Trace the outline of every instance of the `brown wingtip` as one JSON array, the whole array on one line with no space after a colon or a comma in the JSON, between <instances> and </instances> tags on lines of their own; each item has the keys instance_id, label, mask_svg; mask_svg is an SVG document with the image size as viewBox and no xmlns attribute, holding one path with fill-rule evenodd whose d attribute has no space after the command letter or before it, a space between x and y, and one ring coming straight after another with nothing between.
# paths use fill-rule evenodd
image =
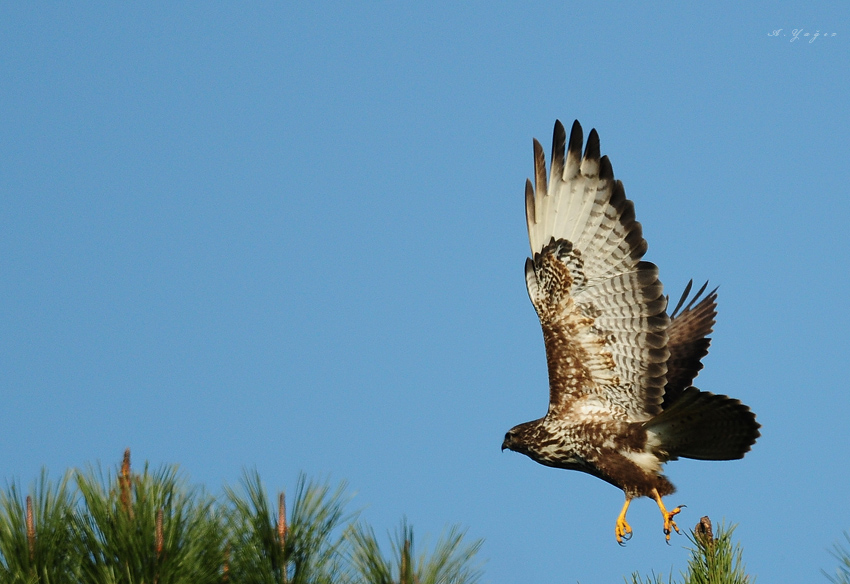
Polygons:
<instances>
[{"instance_id":1,"label":"brown wingtip","mask_svg":"<svg viewBox=\"0 0 850 584\"><path fill-rule=\"evenodd\" d=\"M614 176L613 169L607 154L600 159L600 164L599 175L600 179L605 180L613 180Z\"/></svg>"},{"instance_id":2,"label":"brown wingtip","mask_svg":"<svg viewBox=\"0 0 850 584\"><path fill-rule=\"evenodd\" d=\"M583 142L583 130L578 120L575 120L572 126L569 141L569 153L580 159L581 157Z\"/></svg>"},{"instance_id":3,"label":"brown wingtip","mask_svg":"<svg viewBox=\"0 0 850 584\"><path fill-rule=\"evenodd\" d=\"M535 202L534 195L534 189L530 180L526 179L525 196L525 203L527 224L529 227L536 224Z\"/></svg>"},{"instance_id":4,"label":"brown wingtip","mask_svg":"<svg viewBox=\"0 0 850 584\"><path fill-rule=\"evenodd\" d=\"M541 145L537 139L533 140L535 174L535 180L534 184L535 192L541 194L547 192L547 187L546 168L544 151Z\"/></svg>"},{"instance_id":5,"label":"brown wingtip","mask_svg":"<svg viewBox=\"0 0 850 584\"><path fill-rule=\"evenodd\" d=\"M693 279L691 279L686 286L684 291L681 297L674 310L670 314L671 318L675 318L676 315L679 311L684 303L692 288L693 283Z\"/></svg>"},{"instance_id":6,"label":"brown wingtip","mask_svg":"<svg viewBox=\"0 0 850 584\"><path fill-rule=\"evenodd\" d=\"M560 120L556 120L553 132L551 163L551 177L562 177L565 164L566 134L564 127Z\"/></svg>"},{"instance_id":7,"label":"brown wingtip","mask_svg":"<svg viewBox=\"0 0 850 584\"><path fill-rule=\"evenodd\" d=\"M595 128L590 131L584 153L584 159L598 162L600 159L600 145L598 133Z\"/></svg>"}]
</instances>

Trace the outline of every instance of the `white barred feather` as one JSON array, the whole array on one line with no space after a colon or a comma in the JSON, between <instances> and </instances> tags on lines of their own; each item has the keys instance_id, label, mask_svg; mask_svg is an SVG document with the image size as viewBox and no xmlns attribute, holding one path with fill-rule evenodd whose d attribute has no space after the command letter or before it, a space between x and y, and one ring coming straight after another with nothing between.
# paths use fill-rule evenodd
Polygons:
<instances>
[{"instance_id":1,"label":"white barred feather","mask_svg":"<svg viewBox=\"0 0 850 584\"><path fill-rule=\"evenodd\" d=\"M614 179L610 162L599 154L598 133L591 131L582 157L582 129L576 121L567 144L564 127L556 121L550 173L547 180L545 157L538 141L534 140L535 182L526 184L526 213L532 257L526 268L529 294L543 325L550 370L550 409L564 407L574 399L587 394L603 399L617 416L633 421L644 421L660 412L668 356L666 302L655 265L640 260L646 249L639 222L635 221L633 204L626 199L622 184Z\"/></svg>"}]
</instances>

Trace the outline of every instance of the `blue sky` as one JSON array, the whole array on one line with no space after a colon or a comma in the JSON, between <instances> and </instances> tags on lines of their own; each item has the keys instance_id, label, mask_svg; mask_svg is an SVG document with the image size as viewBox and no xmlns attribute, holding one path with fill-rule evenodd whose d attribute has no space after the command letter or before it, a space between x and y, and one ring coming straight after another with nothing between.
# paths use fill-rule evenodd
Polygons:
<instances>
[{"instance_id":1,"label":"blue sky","mask_svg":"<svg viewBox=\"0 0 850 584\"><path fill-rule=\"evenodd\" d=\"M636 211L668 292L676 297L690 278L720 286L719 319L699 387L740 398L758 414L763 436L742 462L678 461L666 469L679 490L669 502L688 504L679 524L691 527L704 515L736 524L749 570L762 581L825 581L818 570L836 565L826 550L849 528L847 328L850 99L850 11L845 2L656 4L651 8L589 3L372 3L147 3L143 5L3 3L0 11L0 235L0 462L3 478L30 483L43 465L54 475L91 462L116 463L129 445L137 462L178 463L190 480L216 491L255 466L271 491L293 488L298 473L348 482L365 519L384 532L406 515L422 538L456 522L484 540L487 582L615 582L630 573L684 568L684 536L664 546L658 510L649 499L636 502L628 515L636 535L621 549L612 536L623 493L589 475L549 469L499 448L506 429L544 414L548 392L542 336L524 287L524 182L532 170L532 136L549 148L554 119L595 127Z\"/></svg>"}]
</instances>

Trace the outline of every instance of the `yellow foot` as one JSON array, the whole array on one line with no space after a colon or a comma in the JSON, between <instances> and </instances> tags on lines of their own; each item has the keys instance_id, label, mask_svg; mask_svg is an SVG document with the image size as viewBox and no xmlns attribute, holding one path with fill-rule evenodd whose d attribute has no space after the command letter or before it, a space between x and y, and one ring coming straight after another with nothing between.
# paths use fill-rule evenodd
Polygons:
<instances>
[{"instance_id":1,"label":"yellow foot","mask_svg":"<svg viewBox=\"0 0 850 584\"><path fill-rule=\"evenodd\" d=\"M660 496L657 491L658 490L653 489L653 496L658 505L664 520L664 525L663 529L666 541L669 546L671 532L675 529L676 533L681 533L677 525L673 519L674 516L681 512L681 510L685 505L678 506L671 511L668 511L664 505Z\"/></svg>"},{"instance_id":2,"label":"yellow foot","mask_svg":"<svg viewBox=\"0 0 850 584\"><path fill-rule=\"evenodd\" d=\"M627 497L624 505L617 519L615 530L615 533L618 544L622 546L627 541L632 538L632 529L625 518L631 499Z\"/></svg>"},{"instance_id":3,"label":"yellow foot","mask_svg":"<svg viewBox=\"0 0 850 584\"><path fill-rule=\"evenodd\" d=\"M671 529L676 531L676 533L681 533L676 523L672 518L681 511L681 508L686 506L682 505L683 506L678 506L671 511L665 511L662 507L662 513L664 517L664 532L667 543L669 544L670 539Z\"/></svg>"},{"instance_id":4,"label":"yellow foot","mask_svg":"<svg viewBox=\"0 0 850 584\"><path fill-rule=\"evenodd\" d=\"M625 518L618 518L615 530L616 538L619 545L624 545L626 541L630 540L632 536L632 529L628 523L626 522Z\"/></svg>"}]
</instances>

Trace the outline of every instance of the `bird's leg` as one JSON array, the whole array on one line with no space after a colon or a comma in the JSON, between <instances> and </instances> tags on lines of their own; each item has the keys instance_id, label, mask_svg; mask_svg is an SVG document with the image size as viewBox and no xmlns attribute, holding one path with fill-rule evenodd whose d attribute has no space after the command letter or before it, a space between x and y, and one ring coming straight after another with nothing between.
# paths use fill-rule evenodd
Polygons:
<instances>
[{"instance_id":1,"label":"bird's leg","mask_svg":"<svg viewBox=\"0 0 850 584\"><path fill-rule=\"evenodd\" d=\"M622 545L632 537L632 529L626 520L626 514L632 498L626 493L625 503L617 519L615 530L616 537L618 544Z\"/></svg>"},{"instance_id":2,"label":"bird's leg","mask_svg":"<svg viewBox=\"0 0 850 584\"><path fill-rule=\"evenodd\" d=\"M667 511L657 490L653 488L652 493L653 497L658 505L664 519L664 532L668 545L670 540L671 528L678 533L680 533L679 529L676 524L672 519L676 514L680 513L681 509L685 505L678 506L671 511Z\"/></svg>"}]
</instances>

